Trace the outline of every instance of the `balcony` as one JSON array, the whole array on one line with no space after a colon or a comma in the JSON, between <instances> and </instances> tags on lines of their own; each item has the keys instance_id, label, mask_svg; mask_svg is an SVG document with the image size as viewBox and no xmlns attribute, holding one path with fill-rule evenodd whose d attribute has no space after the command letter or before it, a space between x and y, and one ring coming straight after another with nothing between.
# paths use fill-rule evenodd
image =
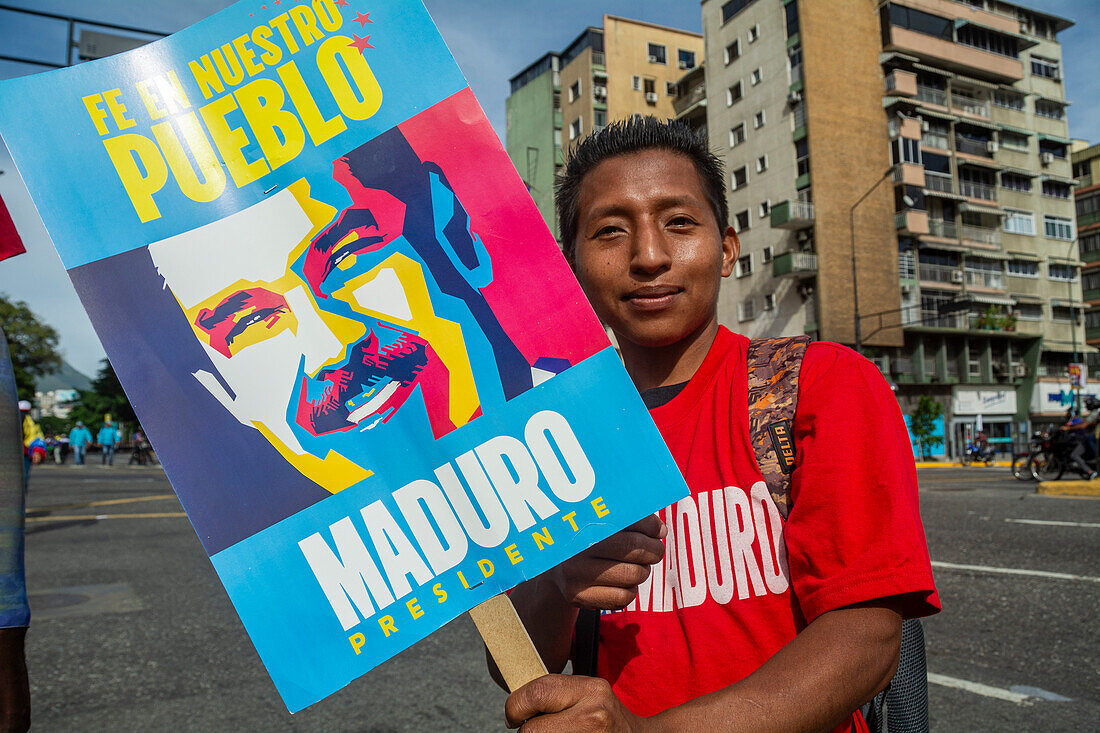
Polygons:
<instances>
[{"instance_id":1,"label":"balcony","mask_svg":"<svg viewBox=\"0 0 1100 733\"><path fill-rule=\"evenodd\" d=\"M772 276L778 278L782 277L801 278L813 277L817 275L817 255L813 253L801 252L787 252L774 257Z\"/></svg>"},{"instance_id":2,"label":"balcony","mask_svg":"<svg viewBox=\"0 0 1100 733\"><path fill-rule=\"evenodd\" d=\"M899 96L910 97L915 96L917 92L916 74L912 72L896 69L886 75L885 80L886 93Z\"/></svg>"},{"instance_id":3,"label":"balcony","mask_svg":"<svg viewBox=\"0 0 1100 733\"><path fill-rule=\"evenodd\" d=\"M928 224L928 217L926 212L921 211L907 210L909 211L898 212L895 216L895 221L896 229L903 234L918 235L929 233Z\"/></svg>"},{"instance_id":4,"label":"balcony","mask_svg":"<svg viewBox=\"0 0 1100 733\"><path fill-rule=\"evenodd\" d=\"M954 72L1000 82L1014 83L1024 78L1023 65L1019 59L1004 56L897 26L892 24L889 29L889 40L884 46L884 51L899 51L917 57L922 61Z\"/></svg>"},{"instance_id":5,"label":"balcony","mask_svg":"<svg viewBox=\"0 0 1100 733\"><path fill-rule=\"evenodd\" d=\"M592 65L601 67L605 66L605 53L602 51L592 51L591 55L592 59Z\"/></svg>"},{"instance_id":6,"label":"balcony","mask_svg":"<svg viewBox=\"0 0 1100 733\"><path fill-rule=\"evenodd\" d=\"M924 188L928 191L951 194L954 195L954 189L952 175L940 173L925 170L925 181Z\"/></svg>"},{"instance_id":7,"label":"balcony","mask_svg":"<svg viewBox=\"0 0 1100 733\"><path fill-rule=\"evenodd\" d=\"M705 84L701 83L694 86L685 94L674 99L673 103L673 107L678 118L693 111L697 106L705 108L706 102L705 98L706 94ZM701 111L705 117L705 109L701 109Z\"/></svg>"},{"instance_id":8,"label":"balcony","mask_svg":"<svg viewBox=\"0 0 1100 733\"><path fill-rule=\"evenodd\" d=\"M805 127L807 123L806 114L806 108L804 104L800 103L793 109L792 113L794 125L794 129L798 130Z\"/></svg>"},{"instance_id":9,"label":"balcony","mask_svg":"<svg viewBox=\"0 0 1100 733\"><path fill-rule=\"evenodd\" d=\"M790 230L798 230L812 227L814 223L814 207L812 203L788 200L780 203L770 209L770 223L772 227Z\"/></svg>"},{"instance_id":10,"label":"balcony","mask_svg":"<svg viewBox=\"0 0 1100 733\"><path fill-rule=\"evenodd\" d=\"M921 309L920 314L920 325L927 327L940 328L962 329L965 330L969 328L969 318L967 313L954 313L942 315L936 310Z\"/></svg>"},{"instance_id":11,"label":"balcony","mask_svg":"<svg viewBox=\"0 0 1100 733\"><path fill-rule=\"evenodd\" d=\"M958 234L957 224L953 221L946 221L938 219L929 219L928 223L929 229L928 235L932 236L950 239L958 239Z\"/></svg>"},{"instance_id":12,"label":"balcony","mask_svg":"<svg viewBox=\"0 0 1100 733\"><path fill-rule=\"evenodd\" d=\"M947 95L946 91L918 84L917 87L916 97L918 101L943 107L947 107Z\"/></svg>"},{"instance_id":13,"label":"balcony","mask_svg":"<svg viewBox=\"0 0 1100 733\"><path fill-rule=\"evenodd\" d=\"M942 265L936 265L920 263L918 266L918 279L925 282L943 283L960 285L964 279L963 271L957 267Z\"/></svg>"},{"instance_id":14,"label":"balcony","mask_svg":"<svg viewBox=\"0 0 1100 733\"><path fill-rule=\"evenodd\" d=\"M922 134L921 143L922 146L943 150L950 150L949 140L947 136L942 134L931 132L926 132Z\"/></svg>"},{"instance_id":15,"label":"balcony","mask_svg":"<svg viewBox=\"0 0 1100 733\"><path fill-rule=\"evenodd\" d=\"M958 135L956 135L956 151L963 154L992 159L993 155L991 148L990 141L980 140L975 140Z\"/></svg>"},{"instance_id":16,"label":"balcony","mask_svg":"<svg viewBox=\"0 0 1100 733\"><path fill-rule=\"evenodd\" d=\"M790 72L791 84L792 86L803 81L802 66L803 65L799 64L791 67Z\"/></svg>"},{"instance_id":17,"label":"balcony","mask_svg":"<svg viewBox=\"0 0 1100 733\"><path fill-rule=\"evenodd\" d=\"M959 185L960 194L966 197L988 201L997 201L996 189L993 185L984 183L962 180L960 180Z\"/></svg>"},{"instance_id":18,"label":"balcony","mask_svg":"<svg viewBox=\"0 0 1100 733\"><path fill-rule=\"evenodd\" d=\"M961 238L983 244L1000 246L1001 242L1001 237L1000 230L992 228L966 224L962 224L960 228Z\"/></svg>"},{"instance_id":19,"label":"balcony","mask_svg":"<svg viewBox=\"0 0 1100 733\"><path fill-rule=\"evenodd\" d=\"M967 285L975 287L1002 290L1004 289L1004 274L1001 272L981 270L972 270L968 269L964 272Z\"/></svg>"},{"instance_id":20,"label":"balcony","mask_svg":"<svg viewBox=\"0 0 1100 733\"><path fill-rule=\"evenodd\" d=\"M951 107L956 111L972 116L981 117L986 119L990 119L990 102L959 91L953 91L951 97Z\"/></svg>"}]
</instances>

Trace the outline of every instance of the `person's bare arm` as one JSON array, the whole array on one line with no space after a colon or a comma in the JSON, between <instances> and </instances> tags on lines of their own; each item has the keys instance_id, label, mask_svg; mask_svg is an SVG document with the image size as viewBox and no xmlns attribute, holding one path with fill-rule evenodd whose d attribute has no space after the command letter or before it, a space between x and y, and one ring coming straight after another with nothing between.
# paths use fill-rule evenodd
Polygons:
<instances>
[{"instance_id":1,"label":"person's bare arm","mask_svg":"<svg viewBox=\"0 0 1100 733\"><path fill-rule=\"evenodd\" d=\"M650 515L595 545L553 569L516 587L509 596L549 671L560 672L569 660L572 632L579 608L617 610L625 607L636 598L638 585L648 578L651 566L663 559L664 546L661 540L668 530L656 515ZM502 688L506 687L491 657L486 655L491 676Z\"/></svg>"},{"instance_id":2,"label":"person's bare arm","mask_svg":"<svg viewBox=\"0 0 1100 733\"><path fill-rule=\"evenodd\" d=\"M732 685L649 718L636 717L617 700L606 680L547 675L512 693L505 706L509 727L522 727L523 733L544 733L548 731L680 731L685 730L779 732L829 731L885 686L896 670L900 645L901 619L898 600L887 599L823 613L754 673Z\"/></svg>"}]
</instances>

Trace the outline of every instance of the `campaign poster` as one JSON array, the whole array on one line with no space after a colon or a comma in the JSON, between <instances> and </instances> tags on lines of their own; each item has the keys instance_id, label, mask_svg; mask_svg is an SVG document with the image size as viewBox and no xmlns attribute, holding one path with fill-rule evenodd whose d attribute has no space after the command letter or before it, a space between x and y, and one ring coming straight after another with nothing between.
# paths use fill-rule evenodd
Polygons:
<instances>
[{"instance_id":1,"label":"campaign poster","mask_svg":"<svg viewBox=\"0 0 1100 733\"><path fill-rule=\"evenodd\" d=\"M427 12L417 0L245 0L186 30L123 55L0 83L0 130L131 402L263 662L292 713L323 698L474 606L688 493L674 463L552 238Z\"/></svg>"}]
</instances>

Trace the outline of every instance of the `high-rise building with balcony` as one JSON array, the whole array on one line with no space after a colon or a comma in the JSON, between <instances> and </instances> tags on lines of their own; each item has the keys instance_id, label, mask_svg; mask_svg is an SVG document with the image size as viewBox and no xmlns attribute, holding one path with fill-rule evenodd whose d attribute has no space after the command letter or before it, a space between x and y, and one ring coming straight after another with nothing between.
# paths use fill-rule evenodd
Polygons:
<instances>
[{"instance_id":1,"label":"high-rise building with balcony","mask_svg":"<svg viewBox=\"0 0 1100 733\"><path fill-rule=\"evenodd\" d=\"M703 0L702 7L706 54L707 125L712 147L721 151L729 171L729 209L744 246L734 277L723 289L720 308L723 321L749 336L803 333L860 347L896 385L904 411L921 395L933 395L946 409L948 449L955 452L979 419L991 438L1013 438L1033 411L1036 378L1061 376L1084 344L1078 317L1081 300L1061 54L1057 36L1071 21L1000 0L896 0L874 3L821 0Z\"/></svg>"},{"instance_id":2,"label":"high-rise building with balcony","mask_svg":"<svg viewBox=\"0 0 1100 733\"><path fill-rule=\"evenodd\" d=\"M560 53L547 53L511 79L511 93L506 102L506 149L553 233L557 236L553 199L553 178L560 169L569 146L594 130L634 114L653 115L663 119L676 116L677 83L702 63L703 39L700 34L604 14L602 27L588 27Z\"/></svg>"},{"instance_id":3,"label":"high-rise building with balcony","mask_svg":"<svg viewBox=\"0 0 1100 733\"><path fill-rule=\"evenodd\" d=\"M1077 183L1075 193L1077 234L1080 258L1082 263L1082 287L1085 306L1085 339L1091 350L1100 347L1100 144L1090 145L1083 141L1074 141L1072 155L1072 174ZM1090 380L1100 380L1100 354L1094 351L1087 355Z\"/></svg>"}]
</instances>

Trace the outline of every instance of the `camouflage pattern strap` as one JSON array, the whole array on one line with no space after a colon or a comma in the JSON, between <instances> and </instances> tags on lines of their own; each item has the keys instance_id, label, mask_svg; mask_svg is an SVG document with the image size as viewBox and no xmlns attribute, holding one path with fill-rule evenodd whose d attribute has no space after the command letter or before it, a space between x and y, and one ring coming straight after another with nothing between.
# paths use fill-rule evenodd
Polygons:
<instances>
[{"instance_id":1,"label":"camouflage pattern strap","mask_svg":"<svg viewBox=\"0 0 1100 733\"><path fill-rule=\"evenodd\" d=\"M748 382L748 408L750 437L758 465L779 512L785 520L790 510L790 472L793 468L793 442L791 431L798 395L798 378L803 357L811 339L807 336L752 339L747 349Z\"/></svg>"}]
</instances>

